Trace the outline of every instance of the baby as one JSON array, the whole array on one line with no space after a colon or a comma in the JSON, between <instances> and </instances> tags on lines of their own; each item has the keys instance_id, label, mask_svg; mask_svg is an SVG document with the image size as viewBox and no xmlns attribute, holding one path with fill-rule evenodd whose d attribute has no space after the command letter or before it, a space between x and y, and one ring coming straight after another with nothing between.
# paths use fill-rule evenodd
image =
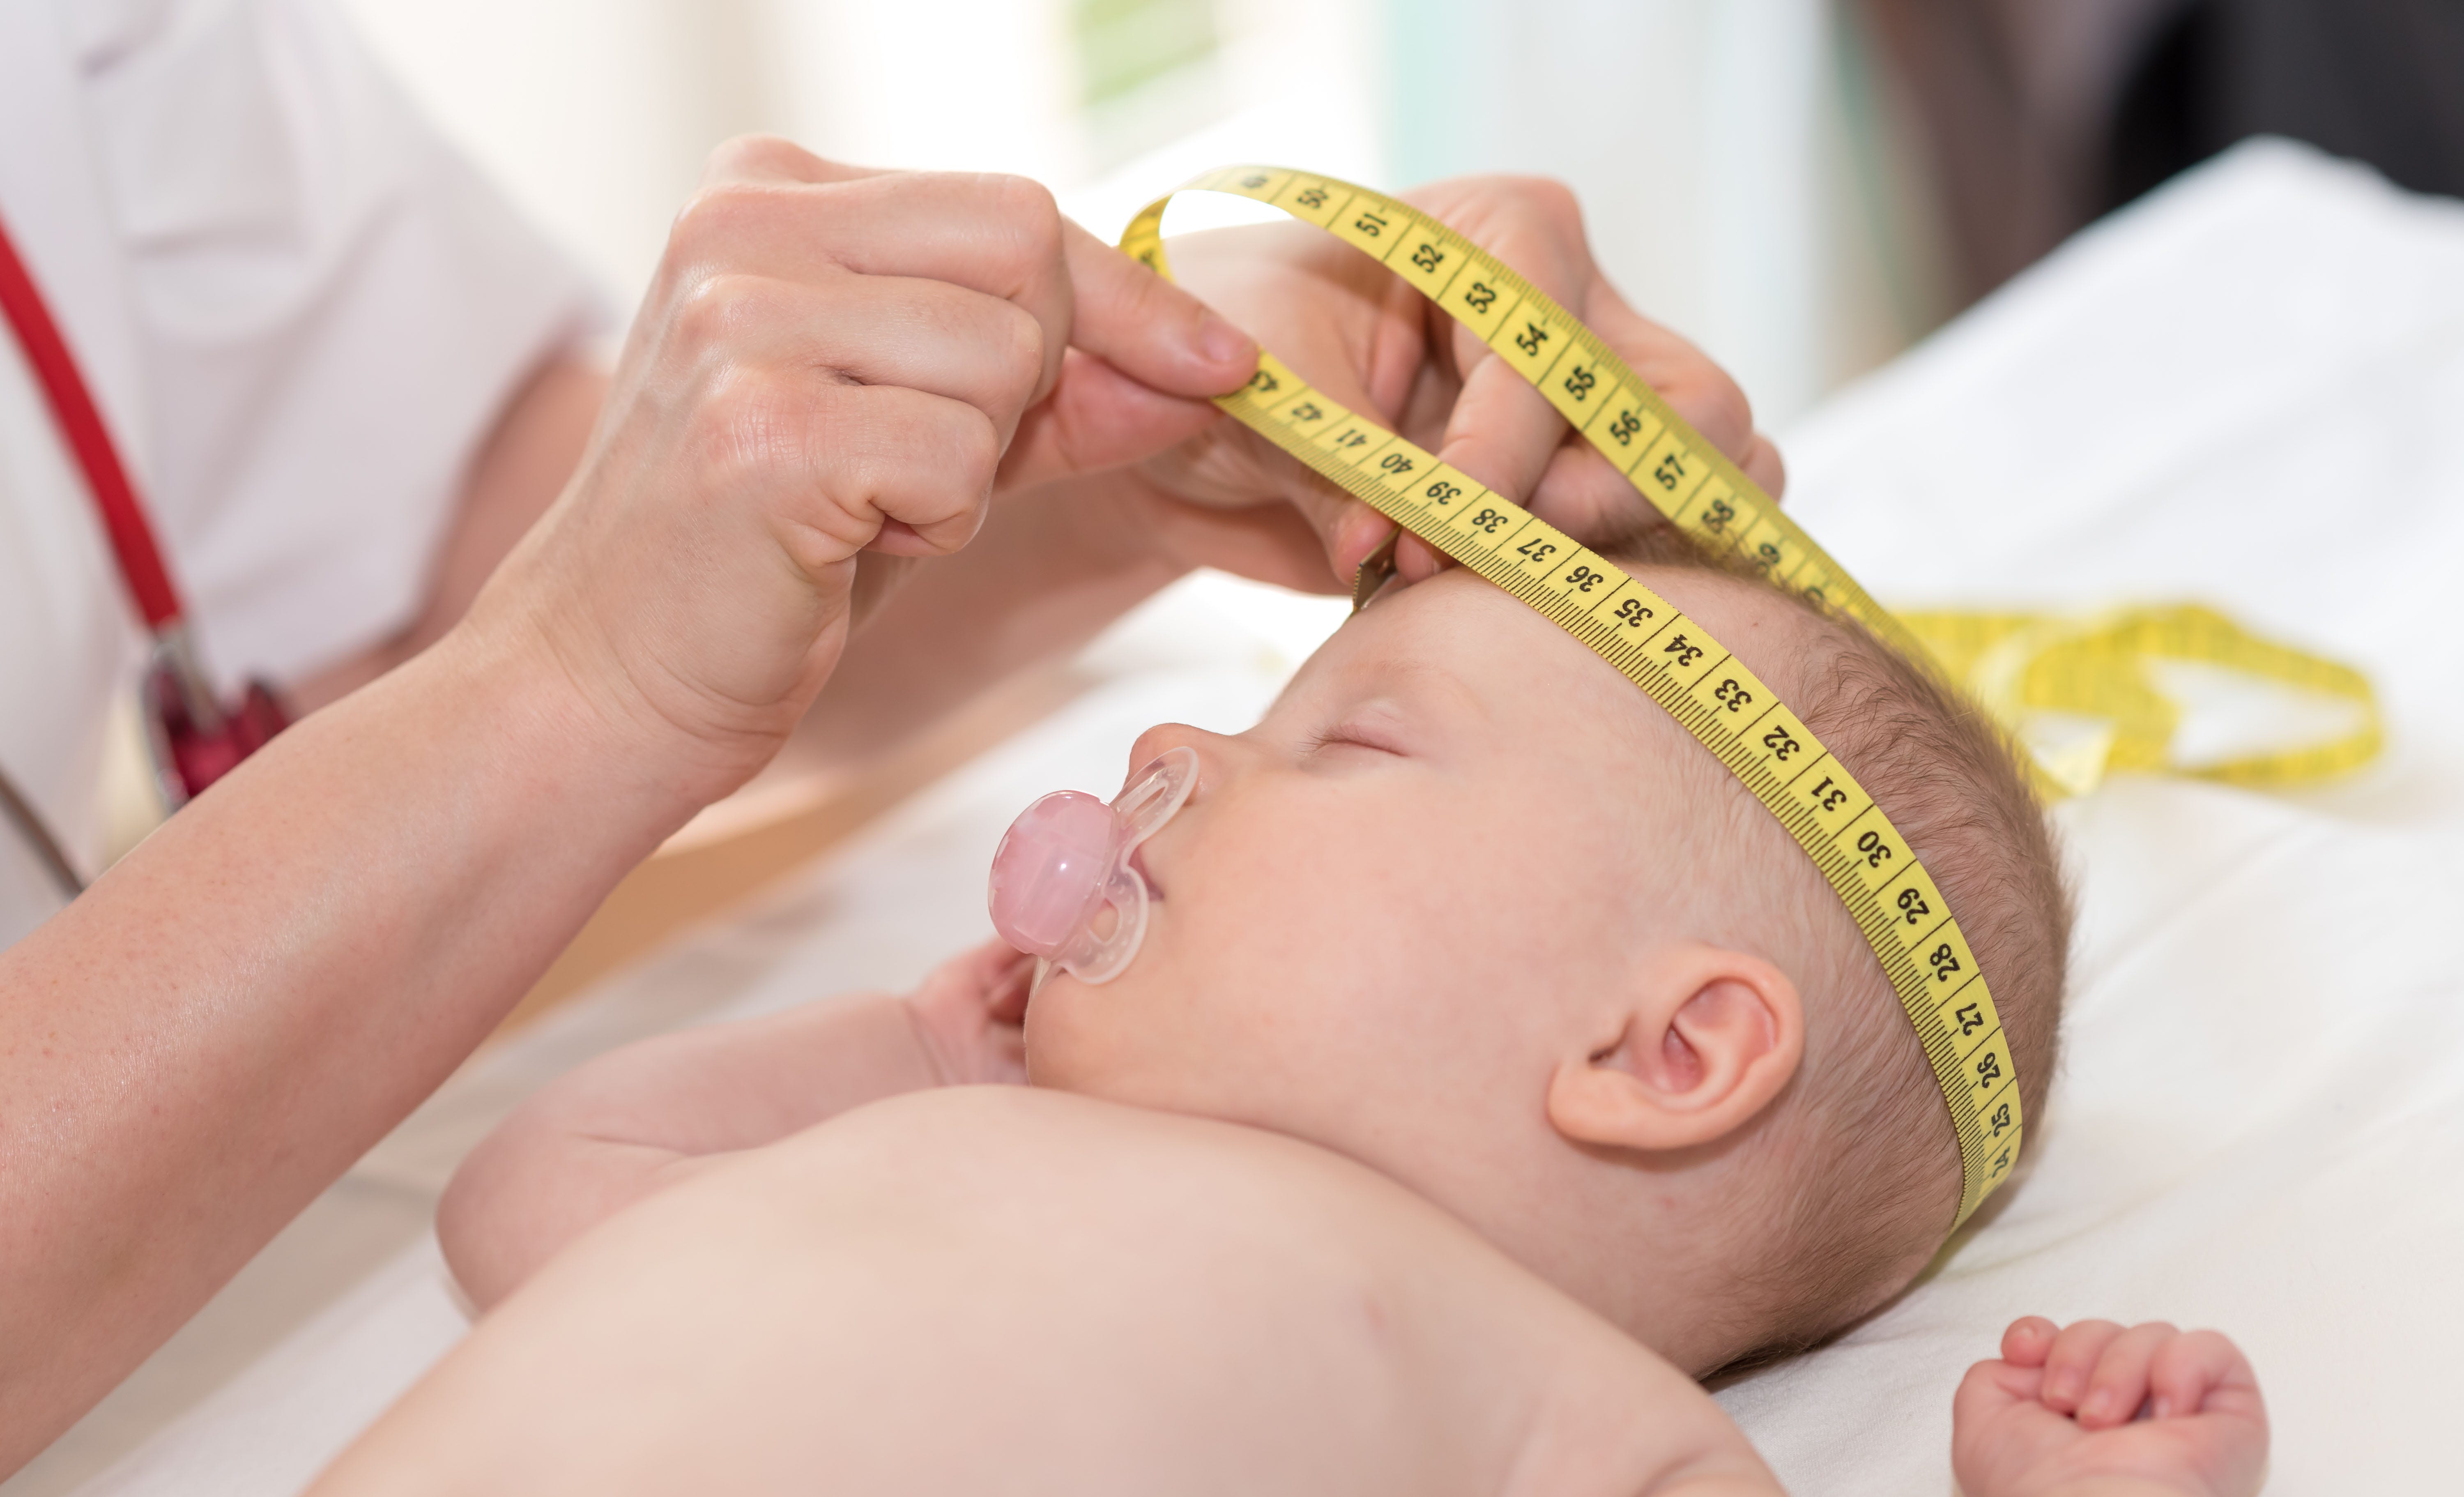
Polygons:
<instances>
[{"instance_id":1,"label":"baby","mask_svg":"<svg viewBox=\"0 0 2464 1497\"><path fill-rule=\"evenodd\" d=\"M329 1473L319 1492L645 1490L1775 1493L1776 1483L1695 1381L1722 1368L1814 1346L1898 1295L1943 1245L1959 1199L1960 1160L1935 1080L1869 946L1778 822L1641 692L1544 618L1466 572L1384 594L1317 652L1256 729L1231 738L1167 724L1142 736L1131 761L1194 749L1198 789L1137 854L1155 899L1141 950L1103 986L1056 971L1030 995L1023 960L992 947L945 966L916 994L682 1033L613 1054L547 1090L473 1155L446 1197L439 1228L456 1275L488 1314L470 1339ZM1631 567L1768 680L1875 796L1936 877L1992 982L2030 1116L2041 1115L2062 991L2069 914L2041 814L1991 729L1860 630L1667 544ZM2026 1320L1960 1391L1954 1464L1969 1496L2255 1492L2266 1427L2250 1369L2221 1336Z\"/></svg>"}]
</instances>

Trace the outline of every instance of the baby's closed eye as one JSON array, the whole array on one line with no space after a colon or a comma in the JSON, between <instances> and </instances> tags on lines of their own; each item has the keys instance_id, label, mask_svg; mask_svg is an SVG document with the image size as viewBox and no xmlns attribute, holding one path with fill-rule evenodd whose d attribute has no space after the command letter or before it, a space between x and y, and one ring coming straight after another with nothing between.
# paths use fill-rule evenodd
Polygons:
<instances>
[{"instance_id":1,"label":"baby's closed eye","mask_svg":"<svg viewBox=\"0 0 2464 1497\"><path fill-rule=\"evenodd\" d=\"M1362 753L1409 758L1407 737L1389 713L1350 716L1309 735L1301 745L1301 757L1306 760Z\"/></svg>"},{"instance_id":2,"label":"baby's closed eye","mask_svg":"<svg viewBox=\"0 0 2464 1497\"><path fill-rule=\"evenodd\" d=\"M1403 751L1373 736L1349 728L1333 728L1315 735L1303 746L1304 757L1315 758L1346 750L1354 750L1400 756Z\"/></svg>"}]
</instances>

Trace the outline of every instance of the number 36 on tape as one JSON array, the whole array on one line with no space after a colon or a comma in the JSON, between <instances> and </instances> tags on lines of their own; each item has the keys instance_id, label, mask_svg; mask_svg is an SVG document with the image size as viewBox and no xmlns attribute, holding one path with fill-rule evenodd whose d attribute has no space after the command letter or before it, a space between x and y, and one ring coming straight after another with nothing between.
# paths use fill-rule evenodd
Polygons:
<instances>
[{"instance_id":1,"label":"number 36 on tape","mask_svg":"<svg viewBox=\"0 0 2464 1497\"><path fill-rule=\"evenodd\" d=\"M1963 1157L1963 1187L1957 1221L1963 1222L2009 1174L2024 1135L2018 1087L1991 992L1946 900L1882 810L1771 690L1699 625L1601 556L1391 431L1314 389L1268 353L1246 387L1219 401L1229 413L1441 551L1541 611L1633 680L1714 754L1800 843L1864 933L1917 1032L1944 1093ZM1704 544L1732 551L1778 583L1817 598L1921 661L1925 649L1717 449L1692 429L1595 334L1527 280L1458 233L1396 199L1321 175L1275 167L1233 166L1204 174L1181 187L1250 197L1331 231L1395 272L1474 333L1528 381L1666 517ZM1130 223L1120 248L1169 276L1160 225L1170 193Z\"/></svg>"}]
</instances>

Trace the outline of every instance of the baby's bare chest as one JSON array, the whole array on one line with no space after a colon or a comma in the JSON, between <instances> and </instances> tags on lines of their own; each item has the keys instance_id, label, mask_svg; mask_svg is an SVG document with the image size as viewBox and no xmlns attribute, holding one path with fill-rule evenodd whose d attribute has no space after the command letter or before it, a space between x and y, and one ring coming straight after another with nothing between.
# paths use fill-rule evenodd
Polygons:
<instances>
[{"instance_id":1,"label":"baby's bare chest","mask_svg":"<svg viewBox=\"0 0 2464 1497\"><path fill-rule=\"evenodd\" d=\"M1654 1384L1636 1377L1634 1418L1607 1421L1588 1457L1567 1396L1592 1409L1625 1370L1579 1311L1391 1183L1282 1140L1023 1093L855 1113L735 1170L680 1189L578 1255L542 1308L553 1318L593 1317L569 1368L614 1491L689 1478L716 1460L746 1474L743 1490L1157 1492L1493 1494L1517 1488L1545 1442L1551 1468L1596 1467L1603 1492L1639 1490ZM627 1409L650 1367L665 1367L656 1408Z\"/></svg>"}]
</instances>

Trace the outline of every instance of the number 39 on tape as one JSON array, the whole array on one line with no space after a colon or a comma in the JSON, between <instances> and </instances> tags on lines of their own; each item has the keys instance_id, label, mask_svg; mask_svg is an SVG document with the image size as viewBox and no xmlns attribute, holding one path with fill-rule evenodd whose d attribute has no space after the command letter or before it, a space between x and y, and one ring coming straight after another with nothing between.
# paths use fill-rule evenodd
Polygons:
<instances>
[{"instance_id":1,"label":"number 39 on tape","mask_svg":"<svg viewBox=\"0 0 2464 1497\"><path fill-rule=\"evenodd\" d=\"M1938 888L1880 807L1771 691L1698 624L1601 556L1395 433L1318 391L1267 353L1246 387L1218 401L1230 414L1451 558L1536 608L1621 671L1713 753L1799 842L1864 933L1918 1034L1946 1099L1963 1160L1959 1221L1964 1222L2011 1171L2024 1133L2017 1083L1987 981ZM1178 190L1217 190L1252 198L1330 231L1393 271L1470 330L1532 385L1670 521L1704 544L1731 551L1772 580L1851 616L1920 661L1925 649L1720 451L1688 426L1595 334L1530 283L1460 234L1396 199L1331 178L1284 168L1235 165L1201 175ZM1160 227L1169 193L1130 223L1120 248L1169 276Z\"/></svg>"}]
</instances>

